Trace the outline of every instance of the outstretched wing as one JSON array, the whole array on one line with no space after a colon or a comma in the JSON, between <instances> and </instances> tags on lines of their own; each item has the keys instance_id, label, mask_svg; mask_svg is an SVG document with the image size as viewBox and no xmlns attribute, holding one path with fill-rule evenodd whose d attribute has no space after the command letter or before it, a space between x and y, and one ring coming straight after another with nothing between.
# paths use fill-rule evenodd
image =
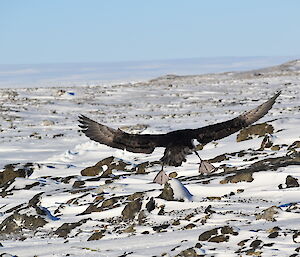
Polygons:
<instances>
[{"instance_id":1,"label":"outstretched wing","mask_svg":"<svg viewBox=\"0 0 300 257\"><path fill-rule=\"evenodd\" d=\"M165 134L157 135L151 135L147 134L143 135L135 134L129 134L119 129L114 129L99 123L85 116L81 115L80 114L79 119L80 124L79 126L84 134L91 139L102 144L115 148L121 149L125 149L131 152L140 153L152 153L155 147L158 146L160 141L159 138Z\"/></svg>"},{"instance_id":2,"label":"outstretched wing","mask_svg":"<svg viewBox=\"0 0 300 257\"><path fill-rule=\"evenodd\" d=\"M271 109L277 98L281 92L277 92L274 96L264 103L253 109L244 113L233 119L223 122L207 126L197 129L192 130L191 133L192 138L197 139L200 143L205 144L210 142L216 140L226 137L238 131L243 128L248 126L252 124L264 116Z\"/></svg>"}]
</instances>

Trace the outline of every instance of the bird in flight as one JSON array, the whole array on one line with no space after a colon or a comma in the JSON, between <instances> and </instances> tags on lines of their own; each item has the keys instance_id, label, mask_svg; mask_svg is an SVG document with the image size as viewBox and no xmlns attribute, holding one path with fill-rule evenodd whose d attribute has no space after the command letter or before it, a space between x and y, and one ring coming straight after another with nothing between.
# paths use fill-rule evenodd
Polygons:
<instances>
[{"instance_id":1,"label":"bird in flight","mask_svg":"<svg viewBox=\"0 0 300 257\"><path fill-rule=\"evenodd\" d=\"M181 166L186 160L186 156L194 151L202 162L203 171L208 171L213 169L213 166L207 162L202 161L195 149L194 140L195 138L199 143L204 145L210 142L224 138L252 124L264 116L272 107L281 92L278 92L270 99L257 107L238 116L232 119L222 122L194 129L187 129L177 130L162 134L130 134L125 132L120 129L115 129L99 123L83 115L79 115L80 128L83 133L92 140L111 147L126 150L130 152L149 154L153 152L156 147L164 147L165 149L163 157L160 160L162 164L162 171L164 166L164 165L173 166ZM201 162L199 171L201 172Z\"/></svg>"}]
</instances>

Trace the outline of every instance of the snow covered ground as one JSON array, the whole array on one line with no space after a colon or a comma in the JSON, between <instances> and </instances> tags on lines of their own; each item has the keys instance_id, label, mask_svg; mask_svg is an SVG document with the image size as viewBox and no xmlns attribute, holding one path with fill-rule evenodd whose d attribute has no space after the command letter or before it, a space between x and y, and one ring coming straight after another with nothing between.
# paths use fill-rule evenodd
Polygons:
<instances>
[{"instance_id":1,"label":"snow covered ground","mask_svg":"<svg viewBox=\"0 0 300 257\"><path fill-rule=\"evenodd\" d=\"M0 211L0 252L18 256L243 256L297 256L300 252L300 196L299 192L300 136L300 61L293 61L275 67L245 72L233 72L187 76L165 76L145 82L116 84L33 88L0 89L0 180L1 188ZM173 177L165 187L151 182L161 167L158 162L165 149L157 149L150 155L132 153L114 149L92 142L79 131L77 117L82 114L115 128L119 127L131 133L164 133L176 129L195 128L232 118L264 102L278 90L283 92L269 113L256 124L265 123L272 127L272 132L260 136L250 134L250 139L237 142L237 133L221 140L205 145L199 154L218 168L215 173L208 175L198 174L199 158L191 154L181 167L165 167L166 172ZM272 143L262 145L263 138L268 139Z\"/></svg>"}]
</instances>

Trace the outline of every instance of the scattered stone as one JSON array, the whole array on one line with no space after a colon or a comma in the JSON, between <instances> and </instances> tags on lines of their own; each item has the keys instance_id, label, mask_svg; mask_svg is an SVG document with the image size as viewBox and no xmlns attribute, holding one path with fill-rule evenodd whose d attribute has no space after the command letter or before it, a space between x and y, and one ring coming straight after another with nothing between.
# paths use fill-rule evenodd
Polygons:
<instances>
[{"instance_id":1,"label":"scattered stone","mask_svg":"<svg viewBox=\"0 0 300 257\"><path fill-rule=\"evenodd\" d=\"M274 151L279 151L280 150L280 146L279 145L275 145L271 147L271 150Z\"/></svg>"},{"instance_id":2,"label":"scattered stone","mask_svg":"<svg viewBox=\"0 0 300 257\"><path fill-rule=\"evenodd\" d=\"M15 211L14 213L2 221L0 225L0 234L7 234L16 235L23 231L24 229L34 231L48 223L42 216L41 218L36 211L35 208L31 207L24 207L26 208L22 208L22 212L25 212L24 214L20 214L21 212L20 210ZM28 213L36 213L34 214L26 214Z\"/></svg>"},{"instance_id":3,"label":"scattered stone","mask_svg":"<svg viewBox=\"0 0 300 257\"><path fill-rule=\"evenodd\" d=\"M229 234L236 236L238 235L238 232L233 228L229 226L222 226L224 227L215 228L211 230L204 232L200 235L198 240L201 241L205 241L214 242L218 243L228 241L229 239L228 233Z\"/></svg>"},{"instance_id":4,"label":"scattered stone","mask_svg":"<svg viewBox=\"0 0 300 257\"><path fill-rule=\"evenodd\" d=\"M149 167L149 163L148 161L143 163L138 164L135 168L132 169L132 171L134 171L138 174L145 174L146 172L146 168Z\"/></svg>"},{"instance_id":5,"label":"scattered stone","mask_svg":"<svg viewBox=\"0 0 300 257\"><path fill-rule=\"evenodd\" d=\"M59 89L56 93L57 96L61 96L66 93L66 91L62 89Z\"/></svg>"},{"instance_id":6,"label":"scattered stone","mask_svg":"<svg viewBox=\"0 0 300 257\"><path fill-rule=\"evenodd\" d=\"M271 206L273 207L268 208L261 213L263 214L256 214L255 217L256 215L256 220L263 219L267 220L268 221L276 221L275 217L277 213L278 215L281 210L282 209L276 206Z\"/></svg>"},{"instance_id":7,"label":"scattered stone","mask_svg":"<svg viewBox=\"0 0 300 257\"><path fill-rule=\"evenodd\" d=\"M134 225L131 225L122 231L125 233L132 233L136 231L134 227Z\"/></svg>"},{"instance_id":8,"label":"scattered stone","mask_svg":"<svg viewBox=\"0 0 300 257\"><path fill-rule=\"evenodd\" d=\"M4 166L4 170L0 173L0 187L1 187L7 182L16 178L17 177L27 178L28 177L34 172L34 170L36 167L37 166L32 163L27 163L23 165L22 165L18 163L16 164L8 164Z\"/></svg>"},{"instance_id":9,"label":"scattered stone","mask_svg":"<svg viewBox=\"0 0 300 257\"><path fill-rule=\"evenodd\" d=\"M42 122L42 126L51 126L55 124L53 121L49 120L43 120Z\"/></svg>"},{"instance_id":10,"label":"scattered stone","mask_svg":"<svg viewBox=\"0 0 300 257\"><path fill-rule=\"evenodd\" d=\"M108 209L112 209L109 207L111 207L116 203L117 203L119 199L115 197L110 197L112 198L107 199L102 202L101 209L106 209L104 210Z\"/></svg>"},{"instance_id":11,"label":"scattered stone","mask_svg":"<svg viewBox=\"0 0 300 257\"><path fill-rule=\"evenodd\" d=\"M216 196L210 196L206 197L207 199L213 201L214 200L218 200L218 201L222 199L222 197Z\"/></svg>"},{"instance_id":12,"label":"scattered stone","mask_svg":"<svg viewBox=\"0 0 300 257\"><path fill-rule=\"evenodd\" d=\"M155 201L153 197L151 197L149 201L146 205L146 208L148 212L150 212L155 209Z\"/></svg>"},{"instance_id":13,"label":"scattered stone","mask_svg":"<svg viewBox=\"0 0 300 257\"><path fill-rule=\"evenodd\" d=\"M289 145L287 149L290 150L297 150L295 149L300 148L300 141L297 141L293 142L290 146Z\"/></svg>"},{"instance_id":14,"label":"scattered stone","mask_svg":"<svg viewBox=\"0 0 300 257\"><path fill-rule=\"evenodd\" d=\"M181 220L175 220L172 224L172 225L177 226L181 224L180 221Z\"/></svg>"},{"instance_id":15,"label":"scattered stone","mask_svg":"<svg viewBox=\"0 0 300 257\"><path fill-rule=\"evenodd\" d=\"M269 233L271 233L281 231L281 228L277 226L274 227L266 231Z\"/></svg>"},{"instance_id":16,"label":"scattered stone","mask_svg":"<svg viewBox=\"0 0 300 257\"><path fill-rule=\"evenodd\" d=\"M225 160L229 160L229 157L225 154L221 154L223 155L220 155L208 160L210 163L217 163L221 162Z\"/></svg>"},{"instance_id":17,"label":"scattered stone","mask_svg":"<svg viewBox=\"0 0 300 257\"><path fill-rule=\"evenodd\" d=\"M99 240L104 237L103 232L94 232L88 239L87 241L90 241Z\"/></svg>"},{"instance_id":18,"label":"scattered stone","mask_svg":"<svg viewBox=\"0 0 300 257\"><path fill-rule=\"evenodd\" d=\"M162 193L157 197L168 201L172 201L176 200L174 198L174 194L173 190L170 185L169 183L165 183Z\"/></svg>"},{"instance_id":19,"label":"scattered stone","mask_svg":"<svg viewBox=\"0 0 300 257\"><path fill-rule=\"evenodd\" d=\"M75 228L79 226L80 226L85 223L89 220L91 219L84 219L78 222L70 223L65 223L60 226L54 233L58 235L60 237L62 237L67 238L68 234Z\"/></svg>"},{"instance_id":20,"label":"scattered stone","mask_svg":"<svg viewBox=\"0 0 300 257\"><path fill-rule=\"evenodd\" d=\"M260 240L254 240L250 245L250 247L255 249L259 247L263 242Z\"/></svg>"},{"instance_id":21,"label":"scattered stone","mask_svg":"<svg viewBox=\"0 0 300 257\"><path fill-rule=\"evenodd\" d=\"M169 177L170 179L175 178L178 176L177 172L171 172L169 175Z\"/></svg>"},{"instance_id":22,"label":"scattered stone","mask_svg":"<svg viewBox=\"0 0 300 257\"><path fill-rule=\"evenodd\" d=\"M243 239L245 240L240 241L237 245L242 247L251 239Z\"/></svg>"},{"instance_id":23,"label":"scattered stone","mask_svg":"<svg viewBox=\"0 0 300 257\"><path fill-rule=\"evenodd\" d=\"M254 180L252 174L254 173L252 172L239 172L238 174L226 177L226 178L220 181L220 184L232 183L245 182L252 182Z\"/></svg>"},{"instance_id":24,"label":"scattered stone","mask_svg":"<svg viewBox=\"0 0 300 257\"><path fill-rule=\"evenodd\" d=\"M277 232L273 232L267 236L269 237L267 238L275 238L279 236L279 233Z\"/></svg>"},{"instance_id":25,"label":"scattered stone","mask_svg":"<svg viewBox=\"0 0 300 257\"><path fill-rule=\"evenodd\" d=\"M263 139L259 150L265 150L263 149L268 148L272 147L273 143L271 135L265 135L265 137Z\"/></svg>"},{"instance_id":26,"label":"scattered stone","mask_svg":"<svg viewBox=\"0 0 300 257\"><path fill-rule=\"evenodd\" d=\"M85 183L84 181L75 181L72 186L72 188L82 188Z\"/></svg>"},{"instance_id":27,"label":"scattered stone","mask_svg":"<svg viewBox=\"0 0 300 257\"><path fill-rule=\"evenodd\" d=\"M299 185L298 180L290 175L288 175L286 179L286 187L288 188L299 187Z\"/></svg>"},{"instance_id":28,"label":"scattered stone","mask_svg":"<svg viewBox=\"0 0 300 257\"><path fill-rule=\"evenodd\" d=\"M188 248L188 249L182 251L174 257L194 257L201 256L197 254L196 250L192 248Z\"/></svg>"},{"instance_id":29,"label":"scattered stone","mask_svg":"<svg viewBox=\"0 0 300 257\"><path fill-rule=\"evenodd\" d=\"M264 136L267 134L271 134L275 131L274 130L273 126L266 123L260 123L262 124L258 124L252 125L241 130L237 136L237 137L236 141L239 142L251 139L255 137L256 136Z\"/></svg>"},{"instance_id":30,"label":"scattered stone","mask_svg":"<svg viewBox=\"0 0 300 257\"><path fill-rule=\"evenodd\" d=\"M65 135L62 133L57 134L53 135L53 138L63 137Z\"/></svg>"},{"instance_id":31,"label":"scattered stone","mask_svg":"<svg viewBox=\"0 0 300 257\"><path fill-rule=\"evenodd\" d=\"M136 200L129 202L125 207L122 212L122 215L124 219L133 219L135 217L136 213L140 211L141 207L142 204L141 199L136 199Z\"/></svg>"},{"instance_id":32,"label":"scattered stone","mask_svg":"<svg viewBox=\"0 0 300 257\"><path fill-rule=\"evenodd\" d=\"M161 224L163 225L155 226L152 227L154 231L159 232L160 232L165 229L169 227L171 225L169 224Z\"/></svg>"},{"instance_id":33,"label":"scattered stone","mask_svg":"<svg viewBox=\"0 0 300 257\"><path fill-rule=\"evenodd\" d=\"M300 165L300 152L295 152L292 154L280 157L268 158L258 161L252 164L248 167L243 169L241 169L237 172L241 173L250 172L254 172L276 170L282 167L286 167L290 165Z\"/></svg>"},{"instance_id":34,"label":"scattered stone","mask_svg":"<svg viewBox=\"0 0 300 257\"><path fill-rule=\"evenodd\" d=\"M81 173L82 176L96 176L100 174L102 171L103 173L103 171L102 167L96 166L90 166L92 167L88 167L82 170Z\"/></svg>"},{"instance_id":35,"label":"scattered stone","mask_svg":"<svg viewBox=\"0 0 300 257\"><path fill-rule=\"evenodd\" d=\"M208 241L212 236L216 236L218 233L218 228L215 228L204 232L201 234L200 235L198 239L200 241Z\"/></svg>"},{"instance_id":36,"label":"scattered stone","mask_svg":"<svg viewBox=\"0 0 300 257\"><path fill-rule=\"evenodd\" d=\"M300 230L296 232L295 232L292 237L294 242L296 243L300 243Z\"/></svg>"},{"instance_id":37,"label":"scattered stone","mask_svg":"<svg viewBox=\"0 0 300 257\"><path fill-rule=\"evenodd\" d=\"M197 244L196 242L195 248L200 248L198 249L202 248L202 246L199 242Z\"/></svg>"},{"instance_id":38,"label":"scattered stone","mask_svg":"<svg viewBox=\"0 0 300 257\"><path fill-rule=\"evenodd\" d=\"M127 197L127 200L131 201L135 200L139 198L142 198L144 194L143 192L136 192L132 194Z\"/></svg>"},{"instance_id":39,"label":"scattered stone","mask_svg":"<svg viewBox=\"0 0 300 257\"><path fill-rule=\"evenodd\" d=\"M101 178L108 178L112 174L112 170L116 169L117 170L126 171L130 171L125 167L129 165L123 161L112 156L110 157L108 157L98 162L93 166L89 167L86 168L81 171L81 175L86 176L96 176L100 174L101 172Z\"/></svg>"},{"instance_id":40,"label":"scattered stone","mask_svg":"<svg viewBox=\"0 0 300 257\"><path fill-rule=\"evenodd\" d=\"M145 223L146 222L146 218L147 218L146 214L144 210L143 210L139 212L138 219L138 224L141 225Z\"/></svg>"},{"instance_id":41,"label":"scattered stone","mask_svg":"<svg viewBox=\"0 0 300 257\"><path fill-rule=\"evenodd\" d=\"M219 243L223 242L227 242L229 240L229 236L225 235L220 235L212 237L207 241L210 242Z\"/></svg>"},{"instance_id":42,"label":"scattered stone","mask_svg":"<svg viewBox=\"0 0 300 257\"><path fill-rule=\"evenodd\" d=\"M210 204L204 211L205 214L212 214L217 212L211 209L212 207Z\"/></svg>"},{"instance_id":43,"label":"scattered stone","mask_svg":"<svg viewBox=\"0 0 300 257\"><path fill-rule=\"evenodd\" d=\"M246 255L257 256L261 256L262 252L263 251L256 251L252 249L246 251Z\"/></svg>"},{"instance_id":44,"label":"scattered stone","mask_svg":"<svg viewBox=\"0 0 300 257\"><path fill-rule=\"evenodd\" d=\"M189 230L187 229L191 229L195 227L196 227L196 225L192 223L191 223L187 225L182 229Z\"/></svg>"},{"instance_id":45,"label":"scattered stone","mask_svg":"<svg viewBox=\"0 0 300 257\"><path fill-rule=\"evenodd\" d=\"M160 206L160 211L159 209L158 215L165 215L165 205L161 205L163 206Z\"/></svg>"},{"instance_id":46,"label":"scattered stone","mask_svg":"<svg viewBox=\"0 0 300 257\"><path fill-rule=\"evenodd\" d=\"M235 236L239 235L238 234L237 230L236 232L235 229L229 226L224 226L222 227L221 228L221 233L224 234L231 234Z\"/></svg>"}]
</instances>

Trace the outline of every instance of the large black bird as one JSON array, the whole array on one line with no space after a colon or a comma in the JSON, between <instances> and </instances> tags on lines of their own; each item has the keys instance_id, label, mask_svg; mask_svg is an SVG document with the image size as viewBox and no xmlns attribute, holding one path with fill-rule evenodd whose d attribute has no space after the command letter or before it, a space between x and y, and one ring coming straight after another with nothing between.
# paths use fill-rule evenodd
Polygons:
<instances>
[{"instance_id":1,"label":"large black bird","mask_svg":"<svg viewBox=\"0 0 300 257\"><path fill-rule=\"evenodd\" d=\"M186 161L186 155L194 151L199 156L195 150L195 146L192 139L196 139L201 144L206 144L212 141L224 138L255 122L264 116L272 107L281 92L277 92L274 96L264 103L253 109L238 116L238 117L222 122L195 129L189 129L177 130L162 134L130 134L118 129L114 129L102 124L98 123L87 117L82 115L79 116L80 127L85 135L91 139L102 144L115 148L122 149L136 153L144 153L149 154L153 152L156 147L165 147L164 155L161 159L162 165L179 166Z\"/></svg>"}]
</instances>

